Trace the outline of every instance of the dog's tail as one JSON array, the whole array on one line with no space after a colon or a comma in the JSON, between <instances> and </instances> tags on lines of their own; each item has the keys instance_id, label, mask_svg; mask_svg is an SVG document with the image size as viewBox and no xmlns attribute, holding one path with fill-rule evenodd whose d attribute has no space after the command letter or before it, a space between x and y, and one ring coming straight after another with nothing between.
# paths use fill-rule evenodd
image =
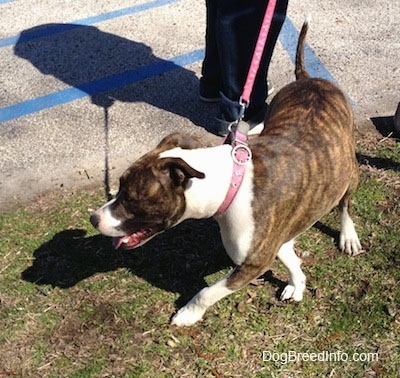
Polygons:
<instances>
[{"instance_id":1,"label":"dog's tail","mask_svg":"<svg viewBox=\"0 0 400 378\"><path fill-rule=\"evenodd\" d=\"M308 29L309 22L311 21L311 15L309 14L303 24L299 37L297 46L296 55L295 70L296 80L302 79L306 79L310 77L306 70L304 63L304 48L306 36Z\"/></svg>"}]
</instances>

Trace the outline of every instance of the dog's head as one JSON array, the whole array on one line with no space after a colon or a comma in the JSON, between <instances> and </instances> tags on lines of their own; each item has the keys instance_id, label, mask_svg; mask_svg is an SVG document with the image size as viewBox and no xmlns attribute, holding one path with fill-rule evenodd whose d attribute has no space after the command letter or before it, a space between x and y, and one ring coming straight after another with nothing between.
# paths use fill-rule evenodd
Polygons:
<instances>
[{"instance_id":1,"label":"dog's head","mask_svg":"<svg viewBox=\"0 0 400 378\"><path fill-rule=\"evenodd\" d=\"M119 190L115 198L107 203L91 215L90 219L93 226L105 235L113 237L113 243L115 248L122 246L126 248L135 248L143 244L159 233L179 223L185 211L186 205L184 192L192 178L205 178L204 174L194 169L182 159L170 157L160 158L160 153L174 146L164 140L156 149L142 157L128 168L121 177Z\"/></svg>"}]
</instances>

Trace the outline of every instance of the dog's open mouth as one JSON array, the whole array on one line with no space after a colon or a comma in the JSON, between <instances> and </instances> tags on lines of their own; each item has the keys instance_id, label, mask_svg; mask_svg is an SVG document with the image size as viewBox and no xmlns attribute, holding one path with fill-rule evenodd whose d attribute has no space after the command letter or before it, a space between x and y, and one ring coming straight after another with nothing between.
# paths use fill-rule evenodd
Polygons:
<instances>
[{"instance_id":1,"label":"dog's open mouth","mask_svg":"<svg viewBox=\"0 0 400 378\"><path fill-rule=\"evenodd\" d=\"M145 228L147 229L136 230L133 234L120 237L114 237L112 240L114 248L117 249L122 246L126 249L131 249L139 246L145 243L149 239L157 233L156 229L152 228Z\"/></svg>"}]
</instances>

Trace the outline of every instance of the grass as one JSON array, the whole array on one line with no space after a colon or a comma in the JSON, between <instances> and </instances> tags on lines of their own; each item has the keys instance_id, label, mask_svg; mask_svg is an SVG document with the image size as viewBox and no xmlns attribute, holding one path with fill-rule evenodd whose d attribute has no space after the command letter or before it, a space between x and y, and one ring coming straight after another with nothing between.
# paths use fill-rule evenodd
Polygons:
<instances>
[{"instance_id":1,"label":"grass","mask_svg":"<svg viewBox=\"0 0 400 378\"><path fill-rule=\"evenodd\" d=\"M25 377L334 377L398 377L400 372L400 253L400 145L397 140L359 137L358 153L362 181L354 202L354 219L366 253L352 258L339 253L335 242L338 235L337 213L333 212L297 240L296 249L304 262L304 270L308 278L307 293L301 303L282 303L276 298L287 279L287 273L279 263L263 276L264 282L250 286L221 301L208 310L202 322L190 328L176 328L169 325L171 315L202 287L217 280L229 271L230 265L220 241L216 224L211 220L187 222L153 240L139 249L131 251L114 251L108 238L98 235L87 220L90 212L105 200L102 188L71 193L52 193L44 195L33 205L0 215L0 376Z\"/></svg>"}]
</instances>

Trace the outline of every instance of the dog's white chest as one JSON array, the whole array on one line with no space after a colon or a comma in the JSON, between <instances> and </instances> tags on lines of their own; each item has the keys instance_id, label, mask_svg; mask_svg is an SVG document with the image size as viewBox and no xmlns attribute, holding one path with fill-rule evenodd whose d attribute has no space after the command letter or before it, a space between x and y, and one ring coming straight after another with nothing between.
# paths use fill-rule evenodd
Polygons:
<instances>
[{"instance_id":1,"label":"dog's white chest","mask_svg":"<svg viewBox=\"0 0 400 378\"><path fill-rule=\"evenodd\" d=\"M253 166L251 163L247 165L245 177L237 194L234 200L224 215L216 218L220 227L222 240L227 253L236 265L241 265L246 258L250 249L254 236L255 226L254 222L252 205L253 199Z\"/></svg>"},{"instance_id":2,"label":"dog's white chest","mask_svg":"<svg viewBox=\"0 0 400 378\"><path fill-rule=\"evenodd\" d=\"M179 148L175 148L162 153L161 157L171 156L182 158L197 170L205 173L205 179L193 180L185 193L187 205L185 213L181 220L192 218L206 218L214 215L226 196L231 181L233 165L231 154L231 147L227 145L222 145L217 147L193 150L183 150ZM246 258L254 236L254 224L252 207L253 195L253 165L250 161L246 167L246 172L240 187L234 199L224 214L216 217L219 224L223 243L227 253L236 265L240 265Z\"/></svg>"}]
</instances>

